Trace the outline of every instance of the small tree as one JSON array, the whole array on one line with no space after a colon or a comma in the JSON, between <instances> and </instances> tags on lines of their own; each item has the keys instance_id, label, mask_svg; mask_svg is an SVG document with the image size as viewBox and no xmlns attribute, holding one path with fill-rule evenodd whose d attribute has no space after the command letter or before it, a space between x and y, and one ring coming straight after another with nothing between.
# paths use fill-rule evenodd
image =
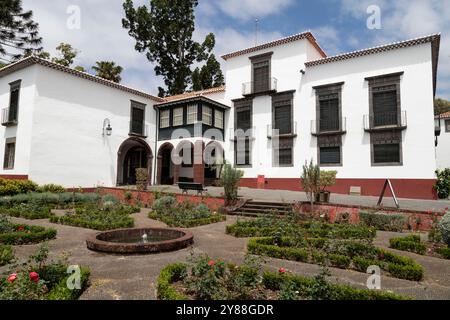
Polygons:
<instances>
[{"instance_id":1,"label":"small tree","mask_svg":"<svg viewBox=\"0 0 450 320\"><path fill-rule=\"evenodd\" d=\"M336 179L337 171L326 171L322 170L324 171L320 171L320 184L321 190L322 192L326 192L328 187L332 186L336 184Z\"/></svg>"},{"instance_id":2,"label":"small tree","mask_svg":"<svg viewBox=\"0 0 450 320\"><path fill-rule=\"evenodd\" d=\"M311 213L313 213L314 205L315 195L320 189L320 169L318 165L314 164L312 159L309 164L307 162L303 167L303 172L301 178L302 187L305 192L307 197L311 204Z\"/></svg>"},{"instance_id":3,"label":"small tree","mask_svg":"<svg viewBox=\"0 0 450 320\"><path fill-rule=\"evenodd\" d=\"M229 164L224 164L220 180L222 186L224 187L225 199L228 204L238 199L238 189L240 180L243 176L243 171L239 170L235 168Z\"/></svg>"},{"instance_id":4,"label":"small tree","mask_svg":"<svg viewBox=\"0 0 450 320\"><path fill-rule=\"evenodd\" d=\"M136 186L139 191L143 191L147 190L148 181L149 177L147 168L137 168L136 171Z\"/></svg>"}]
</instances>

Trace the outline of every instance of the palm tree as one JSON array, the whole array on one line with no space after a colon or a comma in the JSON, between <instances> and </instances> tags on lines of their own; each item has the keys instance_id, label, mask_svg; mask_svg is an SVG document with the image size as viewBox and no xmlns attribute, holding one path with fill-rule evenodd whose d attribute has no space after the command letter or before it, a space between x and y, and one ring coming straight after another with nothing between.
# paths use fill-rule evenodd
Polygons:
<instances>
[{"instance_id":1,"label":"palm tree","mask_svg":"<svg viewBox=\"0 0 450 320\"><path fill-rule=\"evenodd\" d=\"M102 78L118 83L120 83L122 79L120 75L123 70L123 68L115 63L116 62L108 61L98 61L95 66L92 67L93 70L96 71L96 75Z\"/></svg>"}]
</instances>

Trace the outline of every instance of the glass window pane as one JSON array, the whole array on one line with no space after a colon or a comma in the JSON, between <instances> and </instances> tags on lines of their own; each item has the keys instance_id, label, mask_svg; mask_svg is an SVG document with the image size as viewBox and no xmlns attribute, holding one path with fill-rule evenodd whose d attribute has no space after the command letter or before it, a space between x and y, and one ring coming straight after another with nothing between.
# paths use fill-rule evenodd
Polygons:
<instances>
[{"instance_id":1,"label":"glass window pane","mask_svg":"<svg viewBox=\"0 0 450 320\"><path fill-rule=\"evenodd\" d=\"M194 124L196 121L197 123L197 105L195 104L191 105L188 105L187 110L187 124Z\"/></svg>"},{"instance_id":2,"label":"glass window pane","mask_svg":"<svg viewBox=\"0 0 450 320\"><path fill-rule=\"evenodd\" d=\"M223 129L224 127L224 122L223 115L224 115L222 111L219 110L215 110L215 127L218 128Z\"/></svg>"},{"instance_id":3,"label":"glass window pane","mask_svg":"<svg viewBox=\"0 0 450 320\"><path fill-rule=\"evenodd\" d=\"M203 115L202 113L202 120L204 124L212 126L212 109L210 107L204 106L202 108Z\"/></svg>"},{"instance_id":4,"label":"glass window pane","mask_svg":"<svg viewBox=\"0 0 450 320\"><path fill-rule=\"evenodd\" d=\"M175 108L173 111L173 126L179 126L183 125L183 109L182 107L180 108Z\"/></svg>"},{"instance_id":5,"label":"glass window pane","mask_svg":"<svg viewBox=\"0 0 450 320\"><path fill-rule=\"evenodd\" d=\"M168 110L162 110L160 114L160 128L166 128L170 126L170 111Z\"/></svg>"}]
</instances>

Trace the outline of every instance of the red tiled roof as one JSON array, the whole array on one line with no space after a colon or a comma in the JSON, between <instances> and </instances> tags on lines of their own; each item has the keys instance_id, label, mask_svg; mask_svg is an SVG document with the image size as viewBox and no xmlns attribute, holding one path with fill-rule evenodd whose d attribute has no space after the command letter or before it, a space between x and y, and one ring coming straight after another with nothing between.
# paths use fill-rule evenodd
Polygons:
<instances>
[{"instance_id":1,"label":"red tiled roof","mask_svg":"<svg viewBox=\"0 0 450 320\"><path fill-rule=\"evenodd\" d=\"M14 72L25 68L34 64L38 64L49 68L67 73L84 79L111 87L120 90L159 102L163 102L163 99L141 91L128 87L124 85L95 76L88 73L79 71L54 63L50 61L33 56L29 56L31 57L24 58L1 69L0 70L0 77L10 74Z\"/></svg>"},{"instance_id":2,"label":"red tiled roof","mask_svg":"<svg viewBox=\"0 0 450 320\"><path fill-rule=\"evenodd\" d=\"M444 119L450 118L450 111L443 113L439 115L439 118Z\"/></svg>"},{"instance_id":3,"label":"red tiled roof","mask_svg":"<svg viewBox=\"0 0 450 320\"><path fill-rule=\"evenodd\" d=\"M178 100L182 100L195 97L204 96L217 93L225 92L226 87L224 86L198 91L189 92L182 94L176 95L163 98L165 100L161 103L167 102L170 102Z\"/></svg>"},{"instance_id":4,"label":"red tiled roof","mask_svg":"<svg viewBox=\"0 0 450 320\"><path fill-rule=\"evenodd\" d=\"M319 52L323 57L327 56L323 49L319 45L311 32L307 31L302 33L297 34L270 42L256 46L234 52L223 55L222 58L225 60L238 56L266 49L281 45L300 40L307 39Z\"/></svg>"}]
</instances>

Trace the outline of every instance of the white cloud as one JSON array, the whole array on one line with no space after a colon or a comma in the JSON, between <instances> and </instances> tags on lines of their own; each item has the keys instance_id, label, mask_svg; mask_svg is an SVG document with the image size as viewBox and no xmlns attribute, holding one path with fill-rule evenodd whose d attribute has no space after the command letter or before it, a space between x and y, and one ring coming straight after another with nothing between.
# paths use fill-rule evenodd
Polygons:
<instances>
[{"instance_id":1,"label":"white cloud","mask_svg":"<svg viewBox=\"0 0 450 320\"><path fill-rule=\"evenodd\" d=\"M296 2L292 0L214 0L216 5L220 8L222 12L233 18L244 20L248 20L252 18L262 18L274 14L278 13Z\"/></svg>"},{"instance_id":2,"label":"white cloud","mask_svg":"<svg viewBox=\"0 0 450 320\"><path fill-rule=\"evenodd\" d=\"M327 55L332 55L336 54L340 52L341 40L339 37L337 29L331 26L323 26L318 28L311 30L317 40L319 44L324 44L324 48L326 48Z\"/></svg>"}]
</instances>

